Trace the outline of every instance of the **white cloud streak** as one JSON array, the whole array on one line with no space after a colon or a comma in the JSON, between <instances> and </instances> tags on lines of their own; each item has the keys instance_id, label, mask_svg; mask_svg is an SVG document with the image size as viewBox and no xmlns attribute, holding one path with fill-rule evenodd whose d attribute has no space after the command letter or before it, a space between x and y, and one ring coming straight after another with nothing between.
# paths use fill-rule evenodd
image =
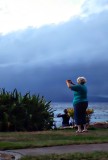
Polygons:
<instances>
[{"instance_id":1,"label":"white cloud streak","mask_svg":"<svg viewBox=\"0 0 108 160\"><path fill-rule=\"evenodd\" d=\"M25 29L29 26L35 27L39 27L44 25L46 24L50 24L52 23L57 24L61 22L67 21L74 16L82 16L80 17L88 16L92 14L101 12L108 9L108 0L0 0L0 33L5 34L6 34L9 32Z\"/></svg>"},{"instance_id":2,"label":"white cloud streak","mask_svg":"<svg viewBox=\"0 0 108 160\"><path fill-rule=\"evenodd\" d=\"M57 24L61 22L69 20L72 16L77 15L79 14L81 5L84 0L72 0L74 1L68 0L0 0L0 9L1 7L0 14L0 32L7 33L11 31L15 31L20 29L24 29L29 26L39 27L45 24L49 24L53 23Z\"/></svg>"}]
</instances>

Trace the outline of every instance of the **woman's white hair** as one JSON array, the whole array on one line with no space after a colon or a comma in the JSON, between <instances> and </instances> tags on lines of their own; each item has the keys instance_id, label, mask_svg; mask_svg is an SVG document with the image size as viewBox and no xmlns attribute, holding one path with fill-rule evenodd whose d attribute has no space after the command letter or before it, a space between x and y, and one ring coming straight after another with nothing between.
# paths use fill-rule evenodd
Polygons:
<instances>
[{"instance_id":1,"label":"woman's white hair","mask_svg":"<svg viewBox=\"0 0 108 160\"><path fill-rule=\"evenodd\" d=\"M78 77L77 80L78 85L79 84L83 83L83 84L87 82L86 78L84 77Z\"/></svg>"}]
</instances>

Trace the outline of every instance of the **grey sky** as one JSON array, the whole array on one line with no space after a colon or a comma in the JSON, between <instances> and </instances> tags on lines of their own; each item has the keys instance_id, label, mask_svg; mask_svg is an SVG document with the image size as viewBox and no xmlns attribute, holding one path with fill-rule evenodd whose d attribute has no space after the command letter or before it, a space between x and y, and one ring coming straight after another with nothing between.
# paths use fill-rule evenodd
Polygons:
<instances>
[{"instance_id":1,"label":"grey sky","mask_svg":"<svg viewBox=\"0 0 108 160\"><path fill-rule=\"evenodd\" d=\"M104 100L108 100L108 88L107 90L108 72L107 70L108 66L108 28L108 10L107 8L108 4L106 0L99 0L99 4L96 0L92 1L87 0L83 5L82 10L85 15L85 8L86 10L86 16L82 17L76 16L68 21L57 25L53 24L44 26L39 28L28 27L27 29L21 30L4 35L0 35L0 76L1 74L0 83L0 87L9 90L16 88L20 91L24 93L30 91L30 92L42 95L46 97L46 99L54 101L72 101L72 93L68 89L65 83L65 79L72 79L75 83L78 76L85 76L87 79L88 92L88 96L90 101ZM91 14L91 8L92 4L95 7ZM99 8L98 12L94 12L95 8Z\"/></svg>"}]
</instances>

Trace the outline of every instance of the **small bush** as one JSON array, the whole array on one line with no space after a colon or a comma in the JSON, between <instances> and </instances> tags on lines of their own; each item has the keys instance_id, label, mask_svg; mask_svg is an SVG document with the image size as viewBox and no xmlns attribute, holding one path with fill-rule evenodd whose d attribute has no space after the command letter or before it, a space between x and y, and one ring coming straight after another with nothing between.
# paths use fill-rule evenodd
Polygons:
<instances>
[{"instance_id":1,"label":"small bush","mask_svg":"<svg viewBox=\"0 0 108 160\"><path fill-rule=\"evenodd\" d=\"M4 90L6 89L1 89L0 92L0 131L32 131L43 130L47 130L51 128L53 124L53 120L54 116L53 110L50 105L51 101L50 102L46 102L45 98L43 96L41 97L38 95L31 95L30 93L26 93L23 97L20 92L17 91L17 89L15 89L11 92L8 92Z\"/></svg>"}]
</instances>

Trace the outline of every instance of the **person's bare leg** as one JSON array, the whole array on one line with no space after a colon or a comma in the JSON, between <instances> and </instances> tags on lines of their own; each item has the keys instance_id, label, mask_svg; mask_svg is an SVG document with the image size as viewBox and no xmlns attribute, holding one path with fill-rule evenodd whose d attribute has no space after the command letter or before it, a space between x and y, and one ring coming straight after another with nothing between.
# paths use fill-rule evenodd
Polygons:
<instances>
[{"instance_id":1,"label":"person's bare leg","mask_svg":"<svg viewBox=\"0 0 108 160\"><path fill-rule=\"evenodd\" d=\"M78 129L76 132L78 133L79 131L79 133L82 132L81 127L81 125L77 125Z\"/></svg>"},{"instance_id":2,"label":"person's bare leg","mask_svg":"<svg viewBox=\"0 0 108 160\"><path fill-rule=\"evenodd\" d=\"M88 131L85 123L84 126L83 124L84 128L83 132L87 132Z\"/></svg>"}]
</instances>

